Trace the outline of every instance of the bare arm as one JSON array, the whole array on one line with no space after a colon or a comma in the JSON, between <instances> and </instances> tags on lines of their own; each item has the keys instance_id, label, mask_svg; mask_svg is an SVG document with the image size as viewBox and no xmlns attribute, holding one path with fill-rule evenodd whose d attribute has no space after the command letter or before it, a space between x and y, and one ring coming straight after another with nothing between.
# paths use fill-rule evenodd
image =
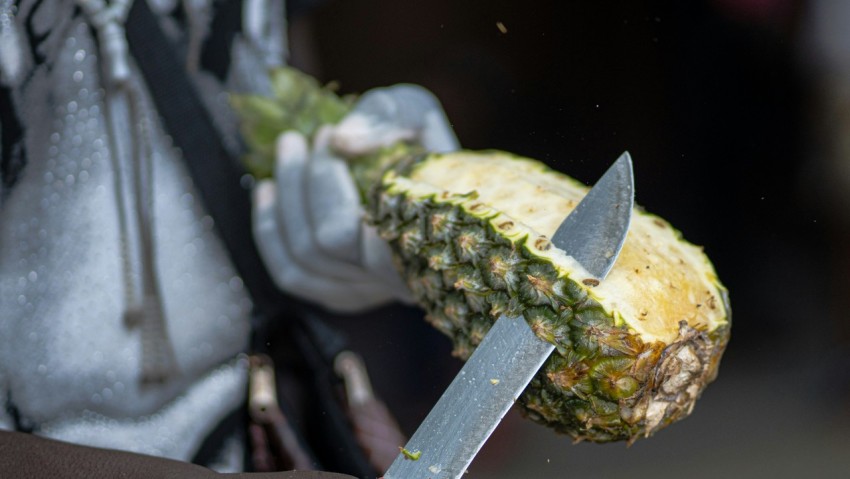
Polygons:
<instances>
[{"instance_id":1,"label":"bare arm","mask_svg":"<svg viewBox=\"0 0 850 479\"><path fill-rule=\"evenodd\" d=\"M125 452L81 446L43 438L25 433L0 431L0 477L7 479L38 479L46 477L92 479L214 479L219 477L238 479L354 479L347 475L313 471L252 474L220 474L200 466L173 460Z\"/></svg>"}]
</instances>

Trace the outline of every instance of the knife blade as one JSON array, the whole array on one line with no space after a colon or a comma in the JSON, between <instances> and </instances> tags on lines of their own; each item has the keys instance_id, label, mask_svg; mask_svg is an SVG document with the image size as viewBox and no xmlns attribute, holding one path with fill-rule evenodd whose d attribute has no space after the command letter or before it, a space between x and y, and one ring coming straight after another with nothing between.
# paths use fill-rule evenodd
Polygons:
<instances>
[{"instance_id":1,"label":"knife blade","mask_svg":"<svg viewBox=\"0 0 850 479\"><path fill-rule=\"evenodd\" d=\"M554 349L554 345L538 338L523 318L501 315L385 474L383 479L457 479L463 474L484 443ZM592 275L601 281L611 269L625 240L631 217L634 187L631 157L625 152L606 172L558 228L552 238L552 243L574 258Z\"/></svg>"}]
</instances>

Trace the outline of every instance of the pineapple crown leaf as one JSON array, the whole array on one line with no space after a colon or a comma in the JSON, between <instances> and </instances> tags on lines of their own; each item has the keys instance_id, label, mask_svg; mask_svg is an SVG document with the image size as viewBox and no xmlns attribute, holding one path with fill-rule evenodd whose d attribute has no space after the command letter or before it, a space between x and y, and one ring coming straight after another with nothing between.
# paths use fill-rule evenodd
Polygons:
<instances>
[{"instance_id":1,"label":"pineapple crown leaf","mask_svg":"<svg viewBox=\"0 0 850 479\"><path fill-rule=\"evenodd\" d=\"M336 92L337 85L333 83L323 86L314 78L294 68L283 67L270 70L269 75L272 96L253 94L231 94L230 103L237 115L243 139L248 149L242 160L249 172L259 179L271 177L273 170L276 137L287 131L296 131L311 139L322 125L338 123L350 110L356 97L349 95L340 97Z\"/></svg>"}]
</instances>

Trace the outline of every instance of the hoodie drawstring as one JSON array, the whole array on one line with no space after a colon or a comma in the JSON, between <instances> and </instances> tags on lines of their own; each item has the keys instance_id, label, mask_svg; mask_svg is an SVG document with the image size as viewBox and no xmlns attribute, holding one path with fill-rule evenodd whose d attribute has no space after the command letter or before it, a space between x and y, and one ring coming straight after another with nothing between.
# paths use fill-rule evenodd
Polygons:
<instances>
[{"instance_id":1,"label":"hoodie drawstring","mask_svg":"<svg viewBox=\"0 0 850 479\"><path fill-rule=\"evenodd\" d=\"M106 80L106 111L111 154L115 172L115 188L120 231L120 243L125 293L124 323L127 327L138 328L141 336L141 382L143 386L165 383L176 372L176 359L168 334L156 265L154 241L153 194L153 166L150 115L142 101L142 92L138 83L132 81L127 42L123 24L126 20L133 0L114 0L107 4L105 0L76 0L97 32ZM119 148L117 135L125 133L115 124L122 116L128 126L132 152L124 156ZM138 275L134 275L130 240L134 230L137 235ZM132 179L127 186L123 178L125 171ZM122 100L126 106L126 112L117 106ZM132 206L126 191L128 187L131 191ZM129 218L130 205L136 214ZM130 221L135 221L132 231Z\"/></svg>"}]
</instances>

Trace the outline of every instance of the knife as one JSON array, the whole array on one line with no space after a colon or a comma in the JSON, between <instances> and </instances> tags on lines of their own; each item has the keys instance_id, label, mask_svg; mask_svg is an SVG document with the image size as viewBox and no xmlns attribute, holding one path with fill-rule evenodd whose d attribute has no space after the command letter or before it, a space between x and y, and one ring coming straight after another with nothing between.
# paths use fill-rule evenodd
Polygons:
<instances>
[{"instance_id":1,"label":"knife","mask_svg":"<svg viewBox=\"0 0 850 479\"><path fill-rule=\"evenodd\" d=\"M484 443L554 349L554 345L542 340L535 335L523 317L510 317L501 315L385 474L382 479L457 479L466 472L467 468ZM627 152L622 154L560 225L552 238L552 243L579 262L596 279L602 280L614 265L627 234L632 212L634 184L631 158Z\"/></svg>"}]
</instances>

